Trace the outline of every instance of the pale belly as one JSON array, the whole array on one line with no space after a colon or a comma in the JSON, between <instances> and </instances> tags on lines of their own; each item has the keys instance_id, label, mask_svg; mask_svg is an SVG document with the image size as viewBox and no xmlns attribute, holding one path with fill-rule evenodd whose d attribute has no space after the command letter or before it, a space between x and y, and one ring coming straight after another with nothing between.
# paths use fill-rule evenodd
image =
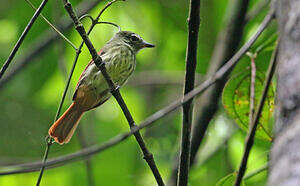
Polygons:
<instances>
[{"instance_id":1,"label":"pale belly","mask_svg":"<svg viewBox=\"0 0 300 186\"><path fill-rule=\"evenodd\" d=\"M108 84L102 74L98 69L95 64L91 64L87 69L81 84L78 88L78 91L76 97L77 102L86 110L88 110L98 106L105 102L105 101L111 97L111 93L110 93ZM135 56L134 56L120 60L117 58L109 63L106 63L106 68L109 75L116 86L123 86L133 72L135 68Z\"/></svg>"}]
</instances>

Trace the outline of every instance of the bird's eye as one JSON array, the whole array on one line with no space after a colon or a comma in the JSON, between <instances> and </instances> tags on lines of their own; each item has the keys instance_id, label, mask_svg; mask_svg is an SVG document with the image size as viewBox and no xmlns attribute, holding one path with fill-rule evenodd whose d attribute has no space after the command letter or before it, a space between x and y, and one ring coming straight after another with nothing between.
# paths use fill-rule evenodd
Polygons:
<instances>
[{"instance_id":1,"label":"bird's eye","mask_svg":"<svg viewBox=\"0 0 300 186\"><path fill-rule=\"evenodd\" d=\"M131 41L135 42L139 40L139 38L135 35L131 35L130 38Z\"/></svg>"}]
</instances>

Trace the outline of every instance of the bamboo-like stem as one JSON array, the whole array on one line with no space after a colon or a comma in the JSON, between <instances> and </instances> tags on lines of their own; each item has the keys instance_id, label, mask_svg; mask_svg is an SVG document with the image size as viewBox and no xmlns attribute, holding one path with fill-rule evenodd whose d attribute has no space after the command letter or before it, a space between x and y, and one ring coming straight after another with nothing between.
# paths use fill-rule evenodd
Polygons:
<instances>
[{"instance_id":1,"label":"bamboo-like stem","mask_svg":"<svg viewBox=\"0 0 300 186\"><path fill-rule=\"evenodd\" d=\"M195 75L196 68L197 62L197 49L198 35L200 23L200 0L191 0L190 3L188 23L188 40L186 56L186 71L184 89L184 95L194 89ZM184 186L188 185L188 180L190 160L191 144L191 133L193 113L193 98L183 105L183 119L182 123L181 146L180 157L179 161L177 185L180 186Z\"/></svg>"}]
</instances>

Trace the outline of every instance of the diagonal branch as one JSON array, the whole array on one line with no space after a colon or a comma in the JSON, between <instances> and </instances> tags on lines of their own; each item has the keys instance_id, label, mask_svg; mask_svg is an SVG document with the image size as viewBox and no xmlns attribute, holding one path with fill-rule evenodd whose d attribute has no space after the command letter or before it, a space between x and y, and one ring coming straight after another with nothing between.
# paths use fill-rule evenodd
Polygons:
<instances>
[{"instance_id":1,"label":"diagonal branch","mask_svg":"<svg viewBox=\"0 0 300 186\"><path fill-rule=\"evenodd\" d=\"M107 149L123 141L136 132L142 129L151 125L156 121L170 113L178 108L191 99L201 94L208 88L219 80L229 71L234 67L241 58L249 49L252 45L266 28L273 18L274 14L274 10L271 10L265 18L256 32L250 39L247 43L245 43L239 51L219 70L205 81L195 88L190 92L183 97L183 99L179 99L175 101L170 104L152 115L145 120L138 126L133 127L130 132L125 133L119 135L100 145L96 145L85 149L78 152L63 156L51 160L45 163L46 167L55 165L59 165L61 166L71 161L77 161L83 158L94 155ZM14 170L15 166L9 167L10 171L2 172L1 171L0 175L4 175L36 171L42 164L41 162L37 162L24 165L18 165L18 168Z\"/></svg>"},{"instance_id":2,"label":"diagonal branch","mask_svg":"<svg viewBox=\"0 0 300 186\"><path fill-rule=\"evenodd\" d=\"M48 1L49 0L43 0L42 2L27 25L13 49L8 58L2 67L0 71L0 80L9 66L14 57L25 38L27 34L31 28L37 18L45 6Z\"/></svg>"},{"instance_id":3,"label":"diagonal branch","mask_svg":"<svg viewBox=\"0 0 300 186\"><path fill-rule=\"evenodd\" d=\"M256 129L259 122L260 116L262 112L265 100L267 96L268 90L275 70L277 58L277 54L278 52L277 48L276 48L273 53L267 73L266 79L261 99L260 100L257 111L254 116L254 118L251 123L250 127L246 140L245 150L242 159L235 183L235 186L239 186L240 185L246 170L248 158L252 147L253 146Z\"/></svg>"},{"instance_id":4,"label":"diagonal branch","mask_svg":"<svg viewBox=\"0 0 300 186\"><path fill-rule=\"evenodd\" d=\"M190 9L188 21L188 39L186 59L186 71L185 80L184 95L194 89L195 75L197 60L197 49L198 35L200 23L200 0L190 0ZM193 111L193 98L183 105L183 119L182 124L181 145L181 149L179 162L178 175L178 180L177 185L183 186L188 185L188 179L190 159L191 143L191 131Z\"/></svg>"},{"instance_id":5,"label":"diagonal branch","mask_svg":"<svg viewBox=\"0 0 300 186\"><path fill-rule=\"evenodd\" d=\"M113 95L119 104L131 128L136 126L132 116L120 93L118 88L115 85L107 72L105 67L105 63L103 63L101 58L97 53L97 52L88 37L86 32L84 28L73 9L72 5L71 4L68 0L63 0L64 6L69 15L73 21L75 25L75 28L78 32L82 38L84 42L88 48L93 60L95 64L99 69L102 73L108 84L111 90L112 95ZM154 176L159 186L160 185L164 185L163 181L158 170L154 160L153 156L149 151L146 146L144 141L139 132L135 132L134 135L144 155L144 159L145 159L151 169Z\"/></svg>"}]
</instances>

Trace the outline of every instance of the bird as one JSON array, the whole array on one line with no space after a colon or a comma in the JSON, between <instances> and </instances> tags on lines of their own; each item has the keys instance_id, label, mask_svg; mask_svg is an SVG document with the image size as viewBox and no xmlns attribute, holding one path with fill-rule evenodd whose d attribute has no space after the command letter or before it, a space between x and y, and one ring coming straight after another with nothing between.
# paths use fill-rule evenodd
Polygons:
<instances>
[{"instance_id":1,"label":"bird","mask_svg":"<svg viewBox=\"0 0 300 186\"><path fill-rule=\"evenodd\" d=\"M60 118L53 123L48 132L49 136L53 138L57 143L61 145L69 142L73 135L78 125L81 118L84 113L101 105L109 99L112 95L109 87L102 73L95 64L93 60L91 60L86 67L79 78L72 100L73 101L69 107ZM118 31L103 47L98 53L105 65L107 72L116 86L121 88L132 74L136 67L136 55L141 49L154 47L154 45L147 42L134 32L128 31Z\"/></svg>"}]
</instances>

